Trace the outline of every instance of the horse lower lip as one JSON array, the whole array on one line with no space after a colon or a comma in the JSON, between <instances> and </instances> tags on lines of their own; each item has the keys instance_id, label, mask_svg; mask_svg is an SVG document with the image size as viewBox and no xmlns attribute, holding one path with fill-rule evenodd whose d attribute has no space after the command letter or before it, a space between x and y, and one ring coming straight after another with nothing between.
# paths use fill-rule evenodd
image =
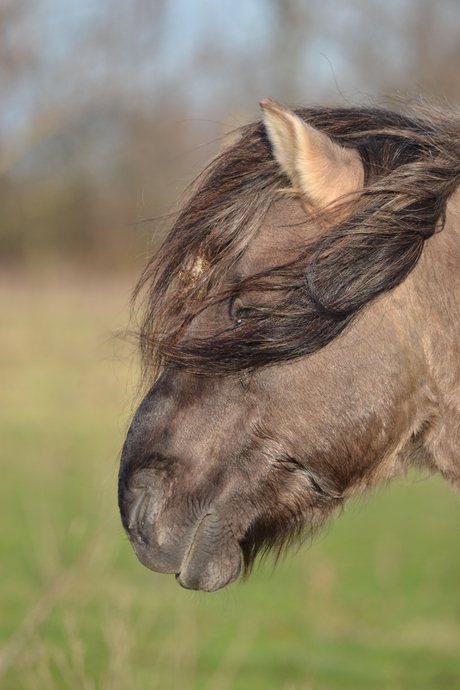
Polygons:
<instances>
[{"instance_id":1,"label":"horse lower lip","mask_svg":"<svg viewBox=\"0 0 460 690\"><path fill-rule=\"evenodd\" d=\"M207 513L201 519L195 531L192 541L183 558L180 571L175 576L179 584L186 589L197 589L210 592L221 588L234 581L239 576L241 565L241 555L240 546L236 539L229 532L229 528L216 513Z\"/></svg>"},{"instance_id":2,"label":"horse lower lip","mask_svg":"<svg viewBox=\"0 0 460 690\"><path fill-rule=\"evenodd\" d=\"M188 547L184 553L182 561L182 566L187 560L193 548L197 534L202 524L205 519L209 514L206 512L198 522L191 541ZM182 571L178 571L175 575L175 579L182 585L179 579Z\"/></svg>"}]
</instances>

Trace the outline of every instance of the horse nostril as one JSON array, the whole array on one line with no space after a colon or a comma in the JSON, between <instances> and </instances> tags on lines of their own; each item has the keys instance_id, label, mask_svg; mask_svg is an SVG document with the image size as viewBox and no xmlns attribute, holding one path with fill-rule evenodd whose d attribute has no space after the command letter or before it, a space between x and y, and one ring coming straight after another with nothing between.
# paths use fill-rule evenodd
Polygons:
<instances>
[{"instance_id":1,"label":"horse nostril","mask_svg":"<svg viewBox=\"0 0 460 690\"><path fill-rule=\"evenodd\" d=\"M143 507L147 494L147 489L145 488L134 489L130 493L134 494L134 500L129 501L126 512L124 511L123 525L127 531L131 531L137 529L139 514Z\"/></svg>"},{"instance_id":2,"label":"horse nostril","mask_svg":"<svg viewBox=\"0 0 460 690\"><path fill-rule=\"evenodd\" d=\"M145 544L149 542L147 533L149 524L153 522L151 519L149 522L149 516L151 513L152 496L148 490L146 490L142 499L138 505L137 516L137 530L141 541Z\"/></svg>"},{"instance_id":3,"label":"horse nostril","mask_svg":"<svg viewBox=\"0 0 460 690\"><path fill-rule=\"evenodd\" d=\"M131 541L146 544L149 542L149 535L151 532L155 517L158 511L156 509L157 502L150 487L137 487L130 490L130 497L129 504L125 512L125 518L123 521L123 525Z\"/></svg>"}]
</instances>

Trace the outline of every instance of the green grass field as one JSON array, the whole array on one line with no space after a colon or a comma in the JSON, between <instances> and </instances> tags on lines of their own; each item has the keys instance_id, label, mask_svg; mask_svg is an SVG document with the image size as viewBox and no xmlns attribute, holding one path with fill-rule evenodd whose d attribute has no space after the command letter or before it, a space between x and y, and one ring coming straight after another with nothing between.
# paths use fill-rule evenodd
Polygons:
<instances>
[{"instance_id":1,"label":"green grass field","mask_svg":"<svg viewBox=\"0 0 460 690\"><path fill-rule=\"evenodd\" d=\"M0 470L0 687L9 690L132 690L392 690L460 688L460 498L438 478L406 477L352 505L316 541L273 570L268 563L246 582L210 596L183 591L171 577L153 574L138 563L121 529L116 506L117 458L131 410L137 370L125 346L111 336L127 323L128 286L114 283L28 285L9 279L0 284Z\"/></svg>"}]
</instances>

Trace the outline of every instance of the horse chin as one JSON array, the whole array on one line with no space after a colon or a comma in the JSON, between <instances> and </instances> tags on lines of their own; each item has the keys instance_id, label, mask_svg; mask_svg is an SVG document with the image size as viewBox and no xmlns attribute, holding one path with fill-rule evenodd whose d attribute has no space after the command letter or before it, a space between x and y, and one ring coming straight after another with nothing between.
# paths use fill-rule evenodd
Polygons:
<instances>
[{"instance_id":1,"label":"horse chin","mask_svg":"<svg viewBox=\"0 0 460 690\"><path fill-rule=\"evenodd\" d=\"M232 583L238 578L241 568L241 552L239 543L225 525L217 514L206 514L200 523L196 531L191 545L182 562L180 572L176 573L176 579L181 586L188 589L212 592L222 588Z\"/></svg>"}]
</instances>

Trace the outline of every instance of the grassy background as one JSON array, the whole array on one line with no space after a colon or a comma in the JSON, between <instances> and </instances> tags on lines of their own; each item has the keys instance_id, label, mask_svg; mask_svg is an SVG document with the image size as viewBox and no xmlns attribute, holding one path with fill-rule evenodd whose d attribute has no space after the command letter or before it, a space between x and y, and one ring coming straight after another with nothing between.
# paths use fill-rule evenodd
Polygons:
<instances>
[{"instance_id":1,"label":"grassy background","mask_svg":"<svg viewBox=\"0 0 460 690\"><path fill-rule=\"evenodd\" d=\"M116 460L130 414L135 367L112 335L126 323L129 286L121 282L17 282L11 277L0 284L0 513L0 687L10 690L98 689L253 690L334 690L436 688L460 688L460 499L436 477L423 481L412 475L349 507L309 549L305 548L272 572L268 564L247 582L213 595L192 594L179 588L172 577L153 574L138 563L120 527L116 504Z\"/></svg>"}]
</instances>

